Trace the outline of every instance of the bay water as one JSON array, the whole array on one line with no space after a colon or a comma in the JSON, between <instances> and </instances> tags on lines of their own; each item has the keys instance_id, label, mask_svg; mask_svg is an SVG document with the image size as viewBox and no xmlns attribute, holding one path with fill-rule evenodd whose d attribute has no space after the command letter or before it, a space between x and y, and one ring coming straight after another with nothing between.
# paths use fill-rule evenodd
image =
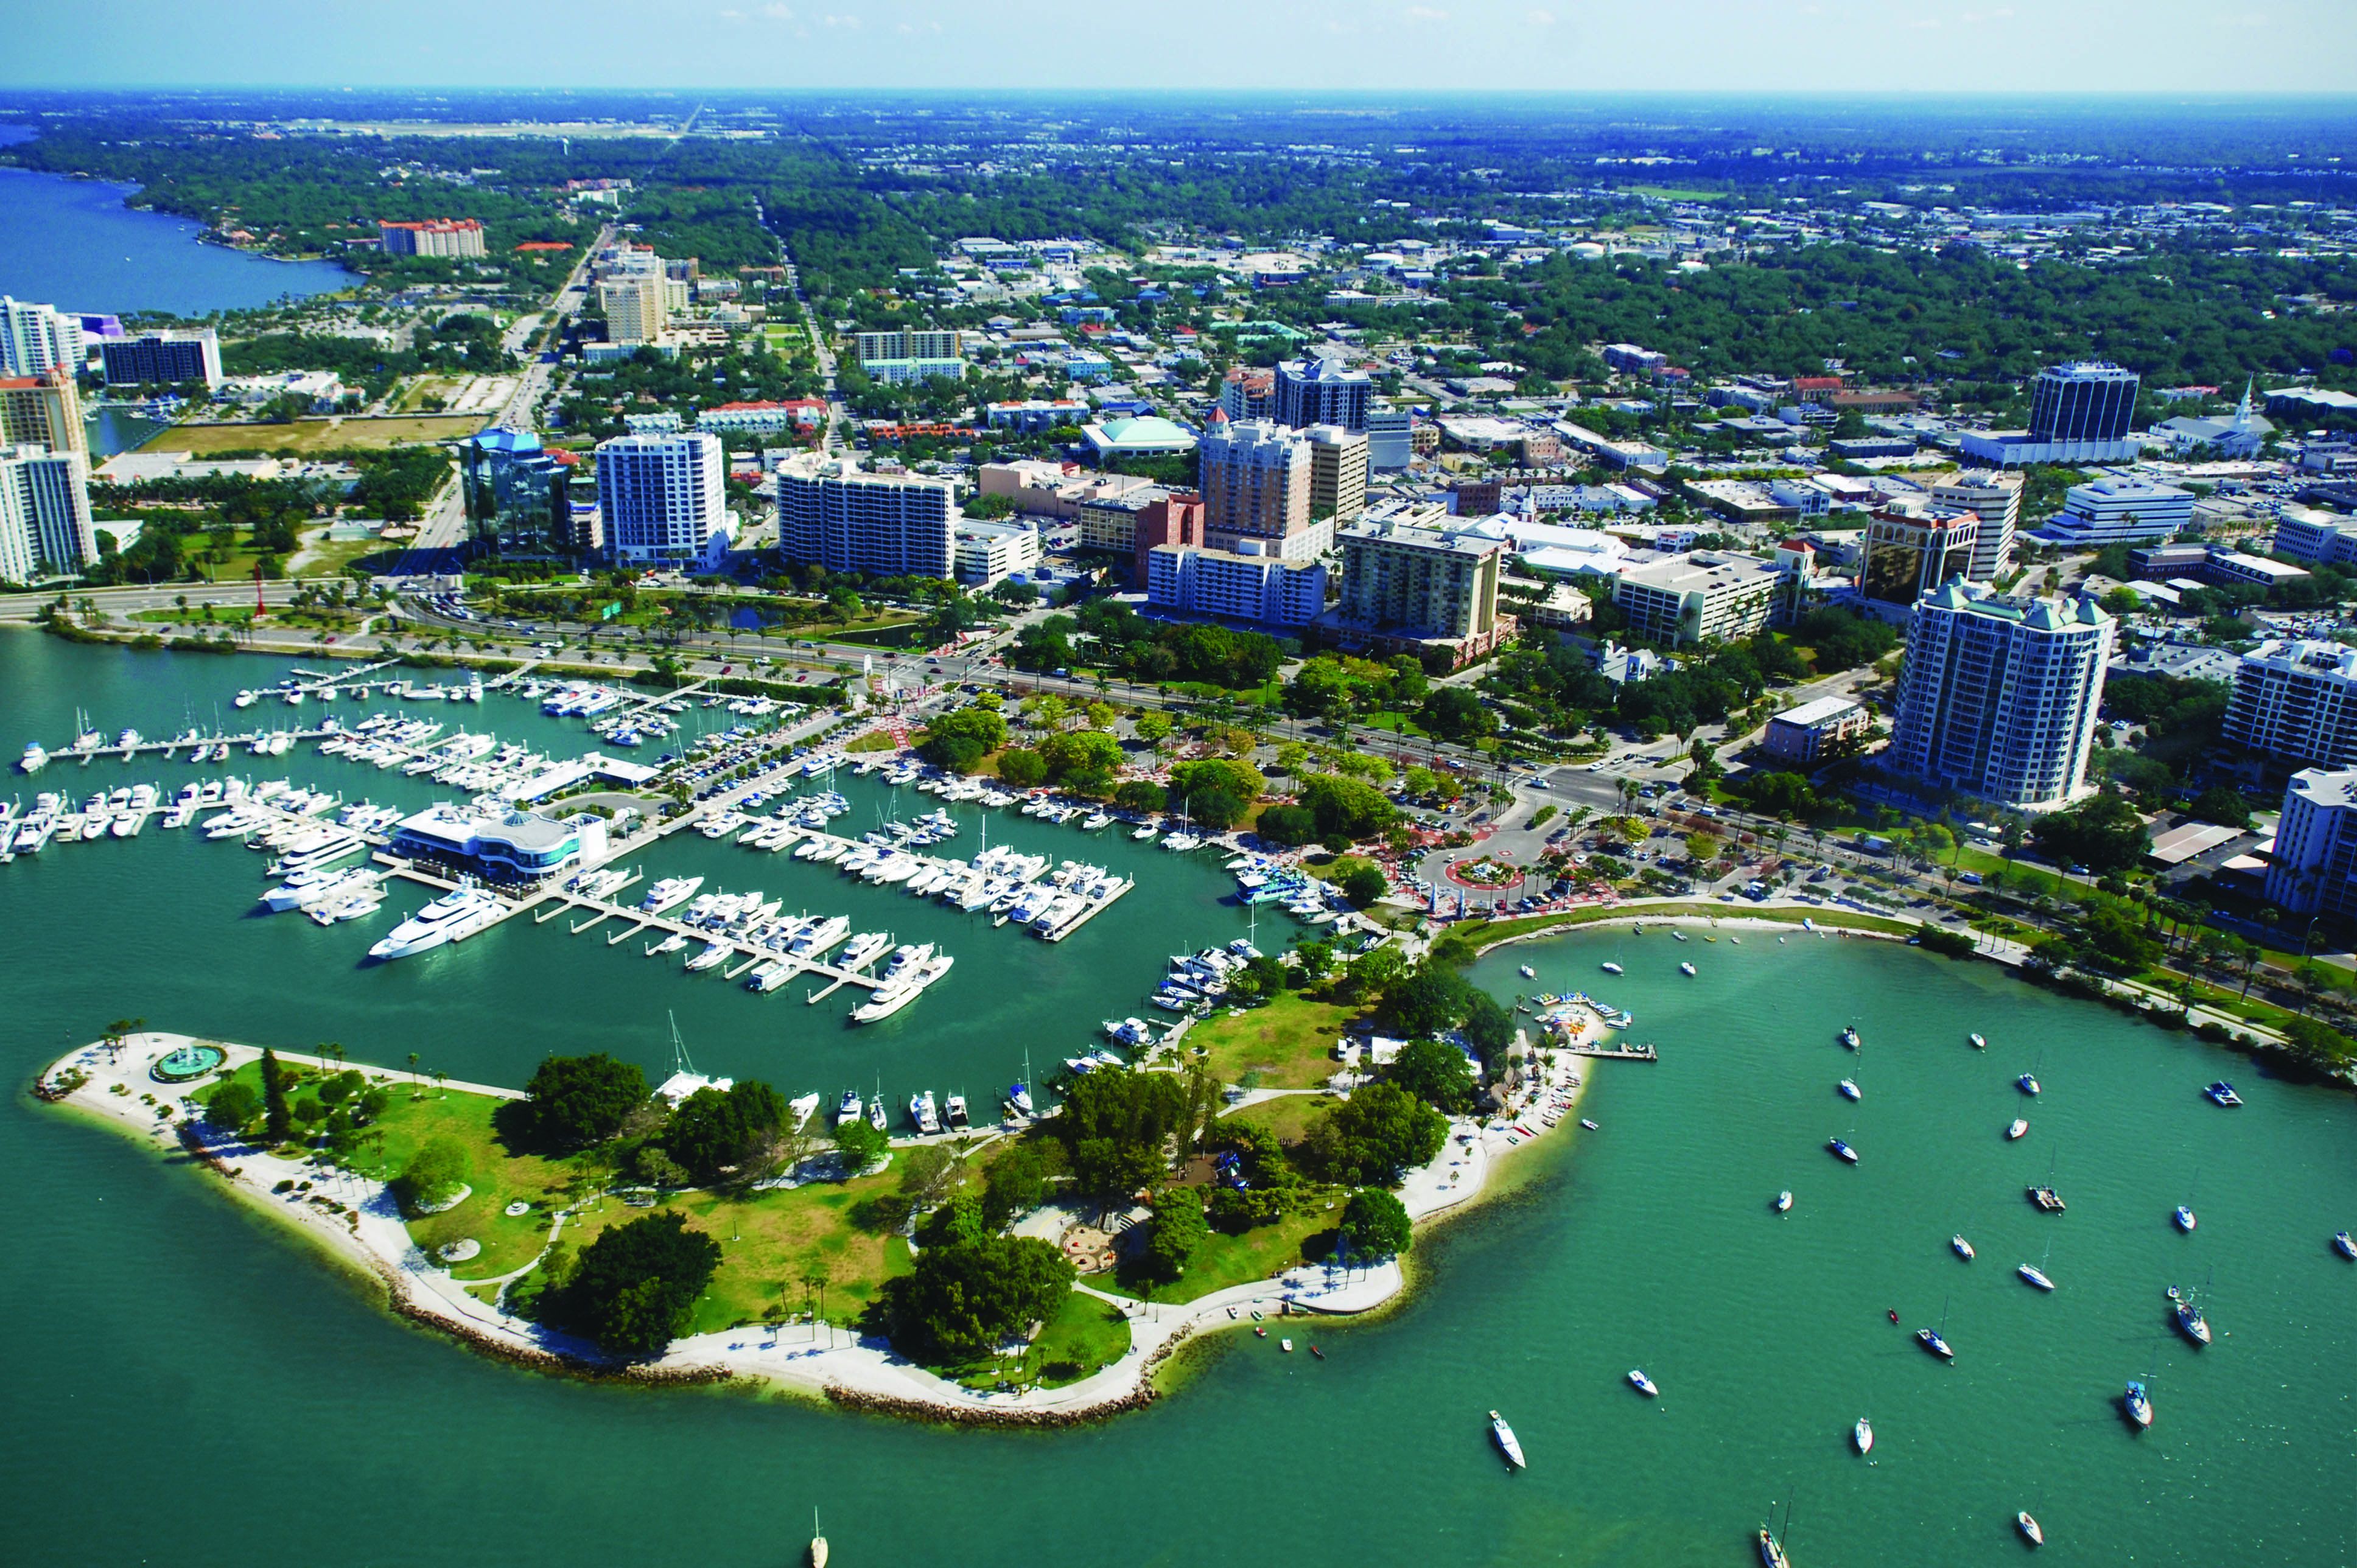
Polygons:
<instances>
[{"instance_id":1,"label":"bay water","mask_svg":"<svg viewBox=\"0 0 2357 1568\"><path fill-rule=\"evenodd\" d=\"M2002 975L1889 944L1727 930L1714 942L1607 931L1500 950L1473 977L1496 994L1585 989L1631 1010L1659 1064L1600 1064L1584 1112L1601 1124L1518 1155L1505 1194L1419 1240L1415 1293L1380 1321L1318 1326L1324 1362L1236 1336L1190 1355L1185 1386L1145 1413L1068 1433L1006 1434L849 1416L737 1391L643 1391L517 1371L390 1318L376 1290L226 1198L209 1178L16 1093L0 1111L0 1559L30 1564L572 1563L619 1552L659 1568L770 1568L798 1561L817 1506L838 1563L1036 1564L1750 1563L1749 1530L1791 1502L1796 1564L1962 1564L2012 1561L2015 1509L2040 1517L2055 1563L2336 1564L2356 1552L2357 1416L2347 1370L2357 1349L2357 1269L2330 1253L2330 1232L2357 1223L2357 1110L2346 1096L2266 1080L2243 1060ZM847 993L807 1007L797 986L761 997L600 938L521 920L425 959L364 967L366 943L419 900L405 893L356 926L253 916L261 857L182 832L56 847L0 868L0 1045L18 1082L113 1019L299 1049L335 1040L355 1059L514 1084L550 1051L609 1050L666 1073L673 1014L699 1069L803 1090L964 1091L979 1106L1141 1004L1169 955L1246 930L1217 862L994 812L989 841L1111 865L1139 888L1058 946L803 864L688 835L641 855L650 877L689 872L956 952L952 975L895 1019L850 1028ZM0 759L69 738L79 708L105 732L315 722L322 709L228 703L287 667L263 658L133 653L0 634ZM580 726L496 693L483 705L412 710L565 756L596 744ZM408 806L436 789L304 750L231 768ZM225 770L108 759L0 786L74 791ZM2217 1344L2198 1353L2169 1329L2165 1285L2202 1289ZM846 779L856 829L938 802ZM1485 1439L1490 1407L1514 1422L1533 1466L1508 1477ZM2136 1435L2116 1404L2124 1381L2150 1373L2158 1420ZM2070 1212L2042 1219L2021 1197L2050 1165ZM1925 1356L1910 1331L1945 1320L1954 1367ZM2228 1112L2197 1092L2222 1074L2249 1103ZM2060 1289L2034 1294L2012 1271L2042 1259ZM1870 1463L1846 1448L1860 1414L1880 1436ZM2201 1224L2181 1237L2168 1218L2190 1195ZM1621 1381L1637 1366L1663 1389L1647 1402ZM1860 1149L1855 1170L1824 1152L1836 1133ZM2034 1069L2045 1093L2029 1101L2010 1083ZM952 849L979 847L972 806Z\"/></svg>"}]
</instances>

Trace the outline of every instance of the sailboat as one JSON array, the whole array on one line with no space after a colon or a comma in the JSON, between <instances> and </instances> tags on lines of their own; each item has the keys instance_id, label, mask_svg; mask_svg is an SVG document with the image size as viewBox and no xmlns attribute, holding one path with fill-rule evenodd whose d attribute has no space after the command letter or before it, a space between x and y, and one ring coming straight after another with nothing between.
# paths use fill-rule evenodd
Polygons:
<instances>
[{"instance_id":1,"label":"sailboat","mask_svg":"<svg viewBox=\"0 0 2357 1568\"><path fill-rule=\"evenodd\" d=\"M2190 1292L2179 1296L2173 1310L2174 1321L2181 1332L2196 1345L2206 1348L2212 1342L2212 1329Z\"/></svg>"},{"instance_id":2,"label":"sailboat","mask_svg":"<svg viewBox=\"0 0 2357 1568\"><path fill-rule=\"evenodd\" d=\"M1952 1364L1954 1358L1954 1352L1943 1337L1944 1326L1948 1313L1948 1302L1943 1298L1943 1316L1939 1329L1926 1328L1918 1330L1915 1337L1927 1351Z\"/></svg>"},{"instance_id":3,"label":"sailboat","mask_svg":"<svg viewBox=\"0 0 2357 1568\"><path fill-rule=\"evenodd\" d=\"M1854 1426L1852 1436L1855 1448L1860 1456L1869 1455L1876 1440L1869 1419L1861 1416Z\"/></svg>"},{"instance_id":4,"label":"sailboat","mask_svg":"<svg viewBox=\"0 0 2357 1568\"><path fill-rule=\"evenodd\" d=\"M2044 1264L2050 1258L2051 1241L2050 1236L2046 1250L2040 1265L2022 1264L2018 1266L2018 1273L2023 1280L2040 1291L2050 1292L2057 1287L2045 1271Z\"/></svg>"},{"instance_id":5,"label":"sailboat","mask_svg":"<svg viewBox=\"0 0 2357 1568\"><path fill-rule=\"evenodd\" d=\"M1756 1541L1762 1568L1791 1568L1785 1544L1789 1540L1791 1506L1788 1500L1784 1529L1779 1533L1764 1521L1757 1531Z\"/></svg>"},{"instance_id":6,"label":"sailboat","mask_svg":"<svg viewBox=\"0 0 2357 1568\"><path fill-rule=\"evenodd\" d=\"M2180 1231L2190 1233L2196 1228L2197 1221L2191 1204L2193 1187L2190 1185L2188 1200L2175 1208L2173 1221ZM2198 1185L2198 1169L2196 1170L2194 1185Z\"/></svg>"},{"instance_id":7,"label":"sailboat","mask_svg":"<svg viewBox=\"0 0 2357 1568\"><path fill-rule=\"evenodd\" d=\"M2126 1385L2123 1399L2123 1411L2139 1430L2148 1429L2152 1423L2154 1414L2148 1389L2153 1373L2149 1369L2145 1379L2130 1380Z\"/></svg>"},{"instance_id":8,"label":"sailboat","mask_svg":"<svg viewBox=\"0 0 2357 1568\"><path fill-rule=\"evenodd\" d=\"M820 1530L818 1509L813 1508L813 1536L809 1547L809 1557L812 1568L826 1568L829 1553L828 1543Z\"/></svg>"}]
</instances>

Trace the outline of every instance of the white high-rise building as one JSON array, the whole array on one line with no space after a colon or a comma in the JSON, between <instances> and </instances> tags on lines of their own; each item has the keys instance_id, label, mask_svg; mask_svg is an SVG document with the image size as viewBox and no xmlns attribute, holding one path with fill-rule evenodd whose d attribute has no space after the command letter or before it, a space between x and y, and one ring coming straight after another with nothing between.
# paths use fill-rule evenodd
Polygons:
<instances>
[{"instance_id":1,"label":"white high-rise building","mask_svg":"<svg viewBox=\"0 0 2357 1568\"><path fill-rule=\"evenodd\" d=\"M951 481L911 474L870 472L852 460L804 453L777 466L780 553L788 561L821 564L831 572L857 572L880 576L952 577L958 560L955 529L958 517Z\"/></svg>"},{"instance_id":2,"label":"white high-rise building","mask_svg":"<svg viewBox=\"0 0 2357 1568\"><path fill-rule=\"evenodd\" d=\"M2026 811L2066 805L2083 785L2115 628L2112 618L2089 602L2007 599L1977 586L1952 579L1914 605L1897 696L1897 717L1887 761L1894 770L2002 806Z\"/></svg>"},{"instance_id":3,"label":"white high-rise building","mask_svg":"<svg viewBox=\"0 0 2357 1568\"><path fill-rule=\"evenodd\" d=\"M2357 913L2357 770L2312 768L2298 772L2289 780L2283 801L2265 884L2266 902L2287 912L2303 916L2323 914L2348 917Z\"/></svg>"},{"instance_id":4,"label":"white high-rise building","mask_svg":"<svg viewBox=\"0 0 2357 1568\"><path fill-rule=\"evenodd\" d=\"M88 464L81 452L55 452L36 444L0 448L0 582L28 584L44 575L77 572L95 561L98 553L88 497Z\"/></svg>"},{"instance_id":5,"label":"white high-rise building","mask_svg":"<svg viewBox=\"0 0 2357 1568\"><path fill-rule=\"evenodd\" d=\"M0 295L0 375L14 377L38 377L55 366L64 366L70 374L80 371L85 353L80 319L47 305L20 301Z\"/></svg>"},{"instance_id":6,"label":"white high-rise building","mask_svg":"<svg viewBox=\"0 0 2357 1568\"><path fill-rule=\"evenodd\" d=\"M2233 692L2221 729L2229 746L2328 769L2357 768L2357 650L2329 642L2277 640L2262 644L2245 655L2236 671Z\"/></svg>"},{"instance_id":7,"label":"white high-rise building","mask_svg":"<svg viewBox=\"0 0 2357 1568\"><path fill-rule=\"evenodd\" d=\"M706 559L716 535L728 536L725 498L725 446L720 437L705 432L662 435L632 435L602 441L596 448L598 501L607 544L617 559L627 563L691 564Z\"/></svg>"},{"instance_id":8,"label":"white high-rise building","mask_svg":"<svg viewBox=\"0 0 2357 1568\"><path fill-rule=\"evenodd\" d=\"M2025 481L2021 473L1984 471L1960 473L1933 486L1930 496L1935 506L1972 512L1980 521L1966 576L1977 582L1991 582L2009 569Z\"/></svg>"}]
</instances>

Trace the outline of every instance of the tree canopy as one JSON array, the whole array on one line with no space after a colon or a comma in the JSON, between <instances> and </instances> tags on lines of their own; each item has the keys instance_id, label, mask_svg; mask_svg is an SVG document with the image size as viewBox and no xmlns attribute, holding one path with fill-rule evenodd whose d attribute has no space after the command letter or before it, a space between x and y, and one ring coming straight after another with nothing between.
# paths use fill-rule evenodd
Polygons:
<instances>
[{"instance_id":1,"label":"tree canopy","mask_svg":"<svg viewBox=\"0 0 2357 1568\"><path fill-rule=\"evenodd\" d=\"M581 1057L547 1057L527 1084L526 1123L533 1141L552 1149L570 1151L603 1141L618 1133L630 1114L646 1102L650 1092L640 1068L601 1052Z\"/></svg>"},{"instance_id":2,"label":"tree canopy","mask_svg":"<svg viewBox=\"0 0 2357 1568\"><path fill-rule=\"evenodd\" d=\"M644 1216L600 1233L581 1253L569 1279L542 1296L541 1314L557 1326L593 1338L608 1352L619 1355L656 1354L687 1329L694 1305L717 1269L723 1251L713 1237L687 1228L682 1212L668 1210Z\"/></svg>"}]
</instances>

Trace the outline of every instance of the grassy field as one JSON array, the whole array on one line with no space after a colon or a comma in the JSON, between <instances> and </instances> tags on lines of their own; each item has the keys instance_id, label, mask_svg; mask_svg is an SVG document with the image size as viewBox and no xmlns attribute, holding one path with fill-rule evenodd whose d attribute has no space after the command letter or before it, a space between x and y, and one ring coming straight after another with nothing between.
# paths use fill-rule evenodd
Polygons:
<instances>
[{"instance_id":1,"label":"grassy field","mask_svg":"<svg viewBox=\"0 0 2357 1568\"><path fill-rule=\"evenodd\" d=\"M1206 1052L1205 1063L1221 1082L1253 1088L1316 1088L1337 1069L1330 1050L1358 1010L1287 993L1261 1007L1213 1017L1188 1032L1185 1046Z\"/></svg>"},{"instance_id":2,"label":"grassy field","mask_svg":"<svg viewBox=\"0 0 2357 1568\"><path fill-rule=\"evenodd\" d=\"M1256 1124L1275 1135L1281 1143L1291 1144L1299 1142L1311 1122L1337 1101L1323 1094L1290 1094L1260 1101L1223 1115L1222 1121Z\"/></svg>"},{"instance_id":3,"label":"grassy field","mask_svg":"<svg viewBox=\"0 0 2357 1568\"><path fill-rule=\"evenodd\" d=\"M490 422L489 413L386 418L302 419L287 424L185 423L167 427L145 446L152 451L186 451L199 456L228 451L253 449L282 456L309 456L341 448L374 449L456 440L474 434Z\"/></svg>"},{"instance_id":4,"label":"grassy field","mask_svg":"<svg viewBox=\"0 0 2357 1568\"><path fill-rule=\"evenodd\" d=\"M1172 1303L1189 1301L1232 1287L1270 1278L1285 1269L1325 1255L1330 1249L1342 1199L1338 1196L1330 1200L1316 1197L1305 1212L1287 1215L1276 1224L1254 1228L1236 1236L1216 1231L1196 1251L1179 1280L1150 1288L1142 1282L1101 1275L1092 1282L1111 1294Z\"/></svg>"},{"instance_id":5,"label":"grassy field","mask_svg":"<svg viewBox=\"0 0 2357 1568\"><path fill-rule=\"evenodd\" d=\"M974 1391L996 1389L1019 1369L1032 1373L1043 1387L1060 1387L1081 1380L1128 1352L1132 1342L1128 1321L1122 1308L1076 1290L1069 1294L1060 1311L1045 1324L1024 1358L997 1358L931 1369Z\"/></svg>"}]
</instances>

